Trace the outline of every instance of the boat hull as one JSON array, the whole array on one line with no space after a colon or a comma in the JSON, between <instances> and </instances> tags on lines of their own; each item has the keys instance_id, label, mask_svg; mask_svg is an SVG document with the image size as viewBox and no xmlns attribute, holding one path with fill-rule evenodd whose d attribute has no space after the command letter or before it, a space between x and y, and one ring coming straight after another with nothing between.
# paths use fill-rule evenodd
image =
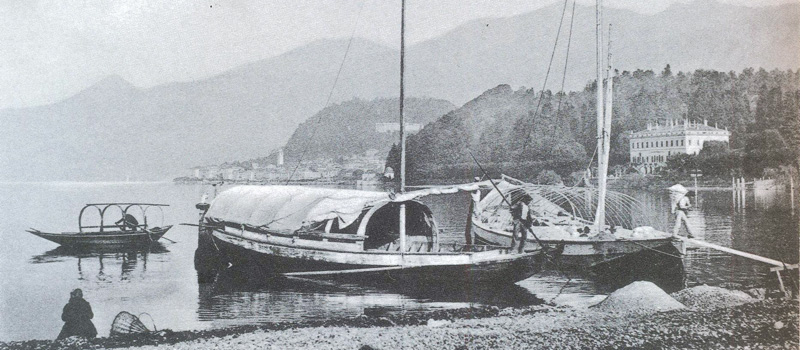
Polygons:
<instances>
[{"instance_id":1,"label":"boat hull","mask_svg":"<svg viewBox=\"0 0 800 350\"><path fill-rule=\"evenodd\" d=\"M542 265L540 252L513 254L503 249L491 251L464 253L404 253L367 250L325 249L307 246L308 242L301 240L282 242L277 238L251 232L239 232L216 229L212 231L213 243L220 250L222 257L235 265L253 266L270 274L278 274L298 272L315 272L326 271L331 273L306 275L300 274L304 277L374 284L407 284L411 287L435 283L512 283L525 279L540 270Z\"/></svg>"},{"instance_id":2,"label":"boat hull","mask_svg":"<svg viewBox=\"0 0 800 350\"><path fill-rule=\"evenodd\" d=\"M36 230L28 230L28 232L45 239L66 247L84 248L103 247L146 246L159 240L172 226L165 226L148 230L150 232L144 232L140 231L131 233L118 231L104 232L73 232L53 233L43 232Z\"/></svg>"},{"instance_id":3,"label":"boat hull","mask_svg":"<svg viewBox=\"0 0 800 350\"><path fill-rule=\"evenodd\" d=\"M539 240L542 244L563 249L558 260L561 267L581 269L611 262L621 258L646 251L650 251L665 259L680 259L685 252L683 241L669 237L664 238L638 239L595 240ZM476 243L493 245L510 246L511 242L511 233L489 229L473 222L472 229ZM540 249L540 244L529 236L525 249Z\"/></svg>"}]
</instances>

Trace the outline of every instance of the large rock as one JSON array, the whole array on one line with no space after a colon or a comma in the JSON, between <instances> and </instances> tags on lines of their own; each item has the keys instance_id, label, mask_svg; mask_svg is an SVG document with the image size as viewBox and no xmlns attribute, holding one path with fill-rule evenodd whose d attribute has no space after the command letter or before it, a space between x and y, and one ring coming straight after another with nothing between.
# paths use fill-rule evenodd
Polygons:
<instances>
[{"instance_id":1,"label":"large rock","mask_svg":"<svg viewBox=\"0 0 800 350\"><path fill-rule=\"evenodd\" d=\"M637 281L615 291L608 296L605 300L594 306L597 309L602 311L626 313L649 313L681 309L686 307L669 295L653 283L644 281Z\"/></svg>"}]
</instances>

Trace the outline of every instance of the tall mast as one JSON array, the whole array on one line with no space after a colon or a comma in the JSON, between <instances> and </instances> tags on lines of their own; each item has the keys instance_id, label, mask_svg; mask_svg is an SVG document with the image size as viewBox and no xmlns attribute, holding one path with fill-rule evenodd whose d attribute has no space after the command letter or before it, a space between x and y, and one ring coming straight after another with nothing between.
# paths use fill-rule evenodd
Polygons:
<instances>
[{"instance_id":1,"label":"tall mast","mask_svg":"<svg viewBox=\"0 0 800 350\"><path fill-rule=\"evenodd\" d=\"M400 123L400 151L401 155L400 162L400 183L399 190L401 194L405 191L405 178L406 156L404 112L404 61L405 47L404 43L405 21L405 0L402 0L401 9L401 37L400 60L400 95L399 99ZM406 206L402 202L399 207L399 233L401 257L404 259L404 254L406 250Z\"/></svg>"},{"instance_id":2,"label":"tall mast","mask_svg":"<svg viewBox=\"0 0 800 350\"><path fill-rule=\"evenodd\" d=\"M399 105L400 117L399 121L400 125L399 127L400 139L400 167L399 171L400 175L400 183L399 190L402 194L405 190L406 154L406 142L404 116L404 55L405 47L404 43L405 19L405 0L402 0L401 11L401 35L400 58L400 90Z\"/></svg>"},{"instance_id":3,"label":"tall mast","mask_svg":"<svg viewBox=\"0 0 800 350\"><path fill-rule=\"evenodd\" d=\"M603 154L605 150L605 122L603 114L603 82L602 73L603 69L602 44L602 0L597 0L596 7L596 95L597 143L598 165L597 175L598 181L598 202L597 211L595 217L595 224L597 232L603 231L605 224L605 190L606 174L604 170L605 162L605 158Z\"/></svg>"},{"instance_id":4,"label":"tall mast","mask_svg":"<svg viewBox=\"0 0 800 350\"><path fill-rule=\"evenodd\" d=\"M606 88L604 98L605 106L603 130L603 140L604 146L602 154L603 160L603 165L602 174L604 180L600 184L600 188L602 192L603 206L603 215L605 210L605 200L607 192L607 185L606 181L608 172L609 164L610 142L612 112L613 92L613 76L611 64L611 25L609 25L608 50L608 61L606 79Z\"/></svg>"}]
</instances>

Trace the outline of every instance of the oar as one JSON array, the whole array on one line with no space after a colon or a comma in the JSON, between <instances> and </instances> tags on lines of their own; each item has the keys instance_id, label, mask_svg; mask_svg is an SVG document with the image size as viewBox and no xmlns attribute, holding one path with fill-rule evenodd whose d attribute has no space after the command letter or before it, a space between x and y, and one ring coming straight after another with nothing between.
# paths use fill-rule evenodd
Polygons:
<instances>
[{"instance_id":1,"label":"oar","mask_svg":"<svg viewBox=\"0 0 800 350\"><path fill-rule=\"evenodd\" d=\"M152 232L146 229L142 228L142 232L143 230L148 236L149 239ZM161 238L169 241L173 243L179 243L177 242L165 237L162 234ZM151 240L152 242L152 237Z\"/></svg>"}]
</instances>

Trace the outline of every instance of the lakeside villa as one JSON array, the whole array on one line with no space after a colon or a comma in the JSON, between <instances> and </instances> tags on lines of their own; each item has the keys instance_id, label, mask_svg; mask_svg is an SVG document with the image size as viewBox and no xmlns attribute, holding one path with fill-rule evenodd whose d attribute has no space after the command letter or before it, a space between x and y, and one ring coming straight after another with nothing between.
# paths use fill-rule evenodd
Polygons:
<instances>
[{"instance_id":1,"label":"lakeside villa","mask_svg":"<svg viewBox=\"0 0 800 350\"><path fill-rule=\"evenodd\" d=\"M646 130L639 131L631 134L629 139L630 157L630 162L640 173L651 174L659 167L664 166L668 157L675 154L698 154L706 141L718 141L729 142L730 132L726 129L721 129L715 126L709 126L707 120L700 123L686 119L681 120L671 119L665 124L648 124Z\"/></svg>"}]
</instances>

